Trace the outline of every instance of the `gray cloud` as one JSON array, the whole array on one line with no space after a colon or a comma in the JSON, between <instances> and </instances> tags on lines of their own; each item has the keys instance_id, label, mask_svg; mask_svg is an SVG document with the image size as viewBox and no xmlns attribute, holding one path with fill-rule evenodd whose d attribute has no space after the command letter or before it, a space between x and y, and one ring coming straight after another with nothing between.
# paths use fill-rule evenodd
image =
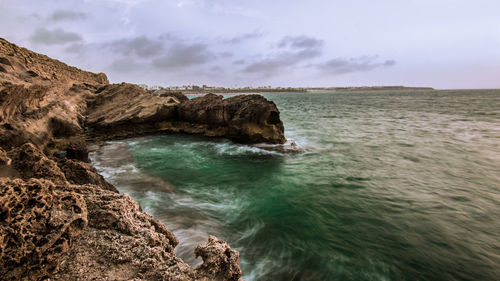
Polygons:
<instances>
[{"instance_id":1,"label":"gray cloud","mask_svg":"<svg viewBox=\"0 0 500 281\"><path fill-rule=\"evenodd\" d=\"M297 36L295 37L287 36L285 37L279 41L278 46L280 48L284 48L289 47L294 49L313 48L318 48L323 46L324 42L323 40L316 39L311 37L303 36Z\"/></svg>"},{"instance_id":2,"label":"gray cloud","mask_svg":"<svg viewBox=\"0 0 500 281\"><path fill-rule=\"evenodd\" d=\"M224 58L230 58L234 56L235 55L231 52L223 52L219 54L219 57Z\"/></svg>"},{"instance_id":3,"label":"gray cloud","mask_svg":"<svg viewBox=\"0 0 500 281\"><path fill-rule=\"evenodd\" d=\"M144 36L134 38L130 39L123 39L114 41L110 43L111 48L115 51L127 56L133 54L141 58L150 58L158 55L164 52L164 46L162 41L150 39Z\"/></svg>"},{"instance_id":4,"label":"gray cloud","mask_svg":"<svg viewBox=\"0 0 500 281\"><path fill-rule=\"evenodd\" d=\"M79 42L77 43L75 43L71 44L64 49L65 52L68 53L76 54L83 53L86 49L86 45L83 44Z\"/></svg>"},{"instance_id":5,"label":"gray cloud","mask_svg":"<svg viewBox=\"0 0 500 281\"><path fill-rule=\"evenodd\" d=\"M216 55L208 49L207 45L198 43L194 44L174 43L167 51L165 55L153 61L153 65L158 68L166 69L173 68L181 68L194 65L198 65L206 63L215 59Z\"/></svg>"},{"instance_id":6,"label":"gray cloud","mask_svg":"<svg viewBox=\"0 0 500 281\"><path fill-rule=\"evenodd\" d=\"M108 67L112 70L122 73L127 73L134 72L139 70L144 69L144 65L141 64L131 58L123 58L113 61L113 63Z\"/></svg>"},{"instance_id":7,"label":"gray cloud","mask_svg":"<svg viewBox=\"0 0 500 281\"><path fill-rule=\"evenodd\" d=\"M78 42L83 40L80 34L72 32L67 32L59 28L51 30L44 28L38 28L35 32L30 38L32 42L36 43L49 45L64 44L71 42Z\"/></svg>"},{"instance_id":8,"label":"gray cloud","mask_svg":"<svg viewBox=\"0 0 500 281\"><path fill-rule=\"evenodd\" d=\"M245 60L239 59L241 60L236 60L232 63L236 65L241 65L245 64Z\"/></svg>"},{"instance_id":9,"label":"gray cloud","mask_svg":"<svg viewBox=\"0 0 500 281\"><path fill-rule=\"evenodd\" d=\"M263 33L258 31L253 31L255 32L248 33L225 40L223 42L227 44L239 44L245 41L252 39L257 39L263 37L264 34Z\"/></svg>"},{"instance_id":10,"label":"gray cloud","mask_svg":"<svg viewBox=\"0 0 500 281\"><path fill-rule=\"evenodd\" d=\"M321 56L324 41L313 38L303 36L295 37L286 36L278 42L278 47L282 49L288 47L292 50L285 50L261 60L253 63L244 68L244 72L253 73L272 74L289 67L294 66L305 61Z\"/></svg>"},{"instance_id":11,"label":"gray cloud","mask_svg":"<svg viewBox=\"0 0 500 281\"><path fill-rule=\"evenodd\" d=\"M365 72L373 70L377 68L394 66L396 64L396 60L387 60L383 62L376 62L377 56L367 57L369 56L360 56L362 57L346 59L340 58L333 59L321 64L316 65L317 68L323 72L330 74L343 74L355 72Z\"/></svg>"},{"instance_id":12,"label":"gray cloud","mask_svg":"<svg viewBox=\"0 0 500 281\"><path fill-rule=\"evenodd\" d=\"M50 21L56 22L59 21L70 21L83 20L87 18L87 14L81 12L77 12L66 10L57 10L52 13L48 19Z\"/></svg>"}]
</instances>

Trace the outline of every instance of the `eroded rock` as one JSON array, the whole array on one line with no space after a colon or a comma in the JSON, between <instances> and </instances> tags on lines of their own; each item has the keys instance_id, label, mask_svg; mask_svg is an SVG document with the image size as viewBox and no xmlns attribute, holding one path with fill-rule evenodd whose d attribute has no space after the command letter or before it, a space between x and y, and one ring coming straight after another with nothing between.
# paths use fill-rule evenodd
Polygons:
<instances>
[{"instance_id":1,"label":"eroded rock","mask_svg":"<svg viewBox=\"0 0 500 281\"><path fill-rule=\"evenodd\" d=\"M65 184L67 183L65 175L59 168L56 162L46 157L44 153L31 143L27 143L18 148L13 149L10 153L12 156L12 165L23 179L27 180L31 178L48 179L57 184Z\"/></svg>"},{"instance_id":2,"label":"eroded rock","mask_svg":"<svg viewBox=\"0 0 500 281\"><path fill-rule=\"evenodd\" d=\"M279 117L279 111L274 103L259 95L238 96L225 99L218 95L210 94L190 100L181 94L163 92L159 95L151 93L135 85L123 83L103 87L89 103L87 124L91 131L91 135L96 138L112 139L112 138L160 132L177 132L225 138L242 143L257 143L261 142L279 144L286 142L283 124Z\"/></svg>"},{"instance_id":3,"label":"eroded rock","mask_svg":"<svg viewBox=\"0 0 500 281\"><path fill-rule=\"evenodd\" d=\"M209 236L208 243L199 245L196 247L195 251L196 257L201 256L203 260L203 264L197 267L196 270L200 279L205 278L208 280L231 280L238 281L242 274L239 264L239 253L236 251L231 249L229 245L224 241L219 239L214 236Z\"/></svg>"},{"instance_id":4,"label":"eroded rock","mask_svg":"<svg viewBox=\"0 0 500 281\"><path fill-rule=\"evenodd\" d=\"M66 150L66 156L68 159L72 159L81 161L89 163L90 161L89 157L89 153L87 149L84 145L76 143L73 143L69 144Z\"/></svg>"},{"instance_id":5,"label":"eroded rock","mask_svg":"<svg viewBox=\"0 0 500 281\"><path fill-rule=\"evenodd\" d=\"M1 262L0 271L3 280L36 280L45 278L52 275L58 268L61 258L65 256L84 231L87 225L87 208L82 196L76 193L62 190L56 190L55 186L51 181L34 179L27 181L20 179L15 180L0 178L0 242L0 258Z\"/></svg>"},{"instance_id":6,"label":"eroded rock","mask_svg":"<svg viewBox=\"0 0 500 281\"><path fill-rule=\"evenodd\" d=\"M88 164L80 161L68 159L60 159L57 163L61 171L64 173L65 177L70 183L83 185L84 184L92 184L97 186L101 189L107 190L118 193L118 190L111 184L104 179L104 177L99 174L95 168Z\"/></svg>"}]
</instances>

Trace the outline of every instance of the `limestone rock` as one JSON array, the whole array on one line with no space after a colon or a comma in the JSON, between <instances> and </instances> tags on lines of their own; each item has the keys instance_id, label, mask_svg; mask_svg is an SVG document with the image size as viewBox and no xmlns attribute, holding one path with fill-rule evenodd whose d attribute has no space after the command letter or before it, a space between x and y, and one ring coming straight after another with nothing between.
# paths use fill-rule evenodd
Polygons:
<instances>
[{"instance_id":1,"label":"limestone rock","mask_svg":"<svg viewBox=\"0 0 500 281\"><path fill-rule=\"evenodd\" d=\"M96 74L81 70L45 56L17 46L0 38L0 66L5 71L0 71L0 146L7 148L18 146L30 142L42 148L46 145L61 138L66 138L83 132L82 124L83 120L83 114L86 110L86 103L87 95L91 95L97 86L109 83L104 74Z\"/></svg>"},{"instance_id":2,"label":"limestone rock","mask_svg":"<svg viewBox=\"0 0 500 281\"><path fill-rule=\"evenodd\" d=\"M72 246L84 232L87 224L87 212L86 205L81 195L71 192L55 190L55 186L51 181L34 179L27 181L19 179L11 180L0 177L0 242L0 258L1 262L0 271L3 280L35 280L47 278L57 270L61 258L65 256Z\"/></svg>"},{"instance_id":3,"label":"limestone rock","mask_svg":"<svg viewBox=\"0 0 500 281\"><path fill-rule=\"evenodd\" d=\"M101 73L97 74L81 70L75 67L73 67L59 61L18 46L0 38L0 64L9 74L4 74L0 73L0 79L18 84L21 84L26 82L31 83L35 81L68 82L94 85L101 84L109 84L108 80L105 74Z\"/></svg>"},{"instance_id":4,"label":"limestone rock","mask_svg":"<svg viewBox=\"0 0 500 281\"><path fill-rule=\"evenodd\" d=\"M196 270L200 279L205 278L208 280L231 280L238 281L242 274L239 264L239 253L231 248L225 241L217 239L215 236L209 236L208 243L199 245L196 247L195 251L196 257L201 256L203 260L203 264L197 267Z\"/></svg>"},{"instance_id":5,"label":"limestone rock","mask_svg":"<svg viewBox=\"0 0 500 281\"><path fill-rule=\"evenodd\" d=\"M90 161L88 154L89 154L88 150L87 149L84 145L76 143L72 143L70 144L69 144L66 150L66 157L69 159L74 159L85 162L89 163Z\"/></svg>"},{"instance_id":6,"label":"limestone rock","mask_svg":"<svg viewBox=\"0 0 500 281\"><path fill-rule=\"evenodd\" d=\"M208 125L209 128L219 130L218 136L225 137L232 140L243 143L258 143L263 142L281 144L285 142L283 122L280 119L278 109L274 103L269 101L260 95L244 95L236 96L225 99L218 95L212 94L207 94L205 96L193 99L180 105L179 110L180 120L185 120L191 123L199 123Z\"/></svg>"},{"instance_id":7,"label":"limestone rock","mask_svg":"<svg viewBox=\"0 0 500 281\"><path fill-rule=\"evenodd\" d=\"M12 155L13 166L19 174L21 178L27 180L31 178L48 179L57 184L64 184L67 182L64 173L59 168L56 162L46 157L44 153L31 143L27 143L18 148L14 149L9 153Z\"/></svg>"},{"instance_id":8,"label":"limestone rock","mask_svg":"<svg viewBox=\"0 0 500 281\"><path fill-rule=\"evenodd\" d=\"M177 99L181 103L186 101L189 100L187 96L185 96L182 92L178 91L171 91L163 89L161 89L153 92L153 94L158 95L162 97L173 97Z\"/></svg>"},{"instance_id":9,"label":"limestone rock","mask_svg":"<svg viewBox=\"0 0 500 281\"><path fill-rule=\"evenodd\" d=\"M133 84L122 83L110 85L103 87L99 91L88 103L88 116L87 123L90 128L103 134L118 134L122 133L126 135L135 134L140 134L145 132L154 131L157 123L163 120L170 120L175 118L175 105L179 103L177 99L170 97L162 97L153 94Z\"/></svg>"},{"instance_id":10,"label":"limestone rock","mask_svg":"<svg viewBox=\"0 0 500 281\"><path fill-rule=\"evenodd\" d=\"M285 143L283 124L279 117L279 111L274 103L259 95L252 95L232 97L223 100L221 96L210 94L190 100L168 92L162 92L158 95L150 93L135 85L122 83L115 85L109 85L100 89L98 94L89 102L87 125L92 131L91 135L96 138L112 138L159 132L177 132L227 138L242 143Z\"/></svg>"},{"instance_id":11,"label":"limestone rock","mask_svg":"<svg viewBox=\"0 0 500 281\"><path fill-rule=\"evenodd\" d=\"M118 191L113 185L108 182L99 174L95 168L88 164L83 162L69 159L61 159L56 163L64 174L69 183L82 185L85 184L92 184L97 186L101 189L107 190L118 193Z\"/></svg>"},{"instance_id":12,"label":"limestone rock","mask_svg":"<svg viewBox=\"0 0 500 281\"><path fill-rule=\"evenodd\" d=\"M9 166L11 164L12 160L9 158L7 154L4 150L0 149L0 166L2 165Z\"/></svg>"}]
</instances>

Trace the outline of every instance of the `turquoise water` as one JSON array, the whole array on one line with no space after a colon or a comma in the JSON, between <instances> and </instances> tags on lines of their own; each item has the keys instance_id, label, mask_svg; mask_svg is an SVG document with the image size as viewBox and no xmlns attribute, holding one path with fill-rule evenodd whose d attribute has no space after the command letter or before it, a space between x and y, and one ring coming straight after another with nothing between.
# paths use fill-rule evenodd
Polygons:
<instances>
[{"instance_id":1,"label":"turquoise water","mask_svg":"<svg viewBox=\"0 0 500 281\"><path fill-rule=\"evenodd\" d=\"M178 255L193 266L202 262L194 258L193 249L211 234L227 241L239 251L244 280L497 280L500 275L500 91L436 91L432 92L382 92L360 93L286 94L266 95L279 107L288 139L292 139L305 151L301 153L283 153L196 136L166 135L111 142L96 149L91 155L94 164L103 175L119 189L137 199L145 211L162 220L179 238Z\"/></svg>"}]
</instances>

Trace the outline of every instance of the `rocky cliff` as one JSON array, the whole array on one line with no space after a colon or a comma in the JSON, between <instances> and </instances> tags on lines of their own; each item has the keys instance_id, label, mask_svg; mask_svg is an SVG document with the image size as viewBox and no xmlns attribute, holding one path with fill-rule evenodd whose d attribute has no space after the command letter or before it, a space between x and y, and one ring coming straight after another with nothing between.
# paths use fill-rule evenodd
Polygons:
<instances>
[{"instance_id":1,"label":"rocky cliff","mask_svg":"<svg viewBox=\"0 0 500 281\"><path fill-rule=\"evenodd\" d=\"M175 256L174 249L178 242L174 235L160 222L142 211L137 202L125 194L121 194L88 164L84 147L87 141L163 132L180 132L227 138L244 143L266 142L271 143L285 143L283 128L276 105L260 96L247 96L224 99L220 96L209 95L191 100L182 95L162 92L153 94L130 84L109 85L106 75L87 72L19 47L0 38L0 280L238 280L241 275L238 252L231 249L227 243L211 236L206 244L197 246L194 254L201 257L205 263L194 269ZM58 149L68 150L57 158L51 154Z\"/></svg>"},{"instance_id":2,"label":"rocky cliff","mask_svg":"<svg viewBox=\"0 0 500 281\"><path fill-rule=\"evenodd\" d=\"M274 103L259 95L236 96L225 99L218 95L210 94L190 100L181 94L169 94L168 92L152 94L135 85L123 83L112 85L107 85L98 89L98 93L89 99L86 126L90 131L88 135L95 138L113 138L155 132L170 132L194 134L199 134L211 137L223 137L242 143L270 143L281 144L285 142L283 122L279 119L279 111Z\"/></svg>"}]
</instances>

